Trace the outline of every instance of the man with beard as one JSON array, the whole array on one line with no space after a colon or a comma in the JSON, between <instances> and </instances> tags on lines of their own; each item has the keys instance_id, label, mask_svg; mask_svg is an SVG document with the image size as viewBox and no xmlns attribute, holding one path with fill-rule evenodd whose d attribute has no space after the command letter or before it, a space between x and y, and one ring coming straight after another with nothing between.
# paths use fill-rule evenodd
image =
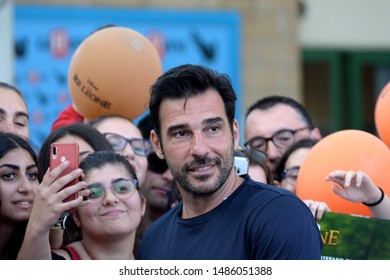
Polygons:
<instances>
[{"instance_id":1,"label":"man with beard","mask_svg":"<svg viewBox=\"0 0 390 280\"><path fill-rule=\"evenodd\" d=\"M149 106L153 128L150 138L157 156L165 159L175 179L183 200L151 225L143 236L138 255L139 259L261 259L320 259L322 246L320 234L315 221L306 205L292 193L285 190L253 181L248 175L243 178L236 175L234 164L234 151L238 144L238 122L234 119L236 96L229 78L206 67L188 64L173 68L161 76L152 86Z\"/></svg>"}]
</instances>

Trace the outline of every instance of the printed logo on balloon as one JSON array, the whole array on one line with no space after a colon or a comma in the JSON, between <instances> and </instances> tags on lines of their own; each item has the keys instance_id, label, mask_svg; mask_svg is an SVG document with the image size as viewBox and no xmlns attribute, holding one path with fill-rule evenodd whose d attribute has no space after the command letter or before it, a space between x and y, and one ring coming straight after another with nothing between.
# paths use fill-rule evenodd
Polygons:
<instances>
[{"instance_id":1,"label":"printed logo on balloon","mask_svg":"<svg viewBox=\"0 0 390 280\"><path fill-rule=\"evenodd\" d=\"M103 28L89 35L77 48L71 60L68 73L68 84L71 97L79 113L90 120L106 115L121 115L132 120L144 113L147 109L150 96L150 87L162 73L162 67L159 55L151 41L137 31L128 28L115 26Z\"/></svg>"}]
</instances>

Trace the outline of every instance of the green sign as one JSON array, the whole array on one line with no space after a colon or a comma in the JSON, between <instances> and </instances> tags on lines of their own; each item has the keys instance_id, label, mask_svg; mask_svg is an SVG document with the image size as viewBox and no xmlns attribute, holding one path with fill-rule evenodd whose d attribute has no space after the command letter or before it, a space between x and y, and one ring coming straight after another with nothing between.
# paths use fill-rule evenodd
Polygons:
<instances>
[{"instance_id":1,"label":"green sign","mask_svg":"<svg viewBox=\"0 0 390 280\"><path fill-rule=\"evenodd\" d=\"M390 260L390 220L379 219L359 216L342 214L329 212L325 213L319 224L321 234L324 245L322 252L322 259L327 260L343 259L362 260Z\"/></svg>"}]
</instances>

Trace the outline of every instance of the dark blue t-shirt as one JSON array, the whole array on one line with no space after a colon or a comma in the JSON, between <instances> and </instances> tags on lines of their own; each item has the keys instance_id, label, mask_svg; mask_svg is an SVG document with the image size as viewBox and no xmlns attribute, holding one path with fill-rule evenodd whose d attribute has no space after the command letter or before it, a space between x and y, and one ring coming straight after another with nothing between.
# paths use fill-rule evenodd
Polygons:
<instances>
[{"instance_id":1,"label":"dark blue t-shirt","mask_svg":"<svg viewBox=\"0 0 390 280\"><path fill-rule=\"evenodd\" d=\"M227 260L240 259L244 260L255 259L286 259L321 259L322 243L318 227L311 213L305 204L291 192L275 187L255 182L247 175L242 185L231 195L213 210L199 216L188 219L181 219L182 202L151 225L143 236L138 253L138 259L151 259L155 260L164 259L178 260L183 259L197 259L204 260L208 259Z\"/></svg>"}]
</instances>

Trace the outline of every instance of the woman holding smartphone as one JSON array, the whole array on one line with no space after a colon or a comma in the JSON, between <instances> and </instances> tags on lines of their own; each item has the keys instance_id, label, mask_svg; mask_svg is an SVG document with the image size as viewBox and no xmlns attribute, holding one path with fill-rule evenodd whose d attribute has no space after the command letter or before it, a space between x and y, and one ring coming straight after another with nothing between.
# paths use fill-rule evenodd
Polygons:
<instances>
[{"instance_id":1,"label":"woman holding smartphone","mask_svg":"<svg viewBox=\"0 0 390 280\"><path fill-rule=\"evenodd\" d=\"M134 259L133 251L137 228L145 211L145 200L139 192L138 184L134 170L129 162L122 156L111 151L101 151L88 155L80 164L83 173L82 180L79 184L85 184L83 194L85 201L78 203L74 218L75 222L81 229L83 236L82 240L76 241L60 249L51 251L49 244L48 235L51 225L56 220L52 217L45 220L38 214L48 210L41 207L34 208L28 225L24 242L19 255L19 259L100 259L104 260L113 259ZM62 172L62 164L51 173L46 175L40 187L44 189L49 189L53 177ZM66 180L73 180L70 175ZM68 203L69 209L73 206Z\"/></svg>"},{"instance_id":2,"label":"woman holding smartphone","mask_svg":"<svg viewBox=\"0 0 390 280\"><path fill-rule=\"evenodd\" d=\"M39 182L42 182L44 175L50 166L51 152L51 146L53 143L62 144L68 144L73 143L77 144L79 148L78 155L80 161L84 159L87 155L100 150L112 150L111 145L99 131L89 125L82 123L75 123L61 127L51 132L42 144L38 158L38 178ZM53 248L58 248L62 245L81 239L81 233L78 228L74 223L72 215L67 215L64 221L64 214L56 226L57 229L61 229L65 228L64 231L58 230L51 235ZM70 155L69 157L73 158L77 155Z\"/></svg>"}]
</instances>

